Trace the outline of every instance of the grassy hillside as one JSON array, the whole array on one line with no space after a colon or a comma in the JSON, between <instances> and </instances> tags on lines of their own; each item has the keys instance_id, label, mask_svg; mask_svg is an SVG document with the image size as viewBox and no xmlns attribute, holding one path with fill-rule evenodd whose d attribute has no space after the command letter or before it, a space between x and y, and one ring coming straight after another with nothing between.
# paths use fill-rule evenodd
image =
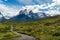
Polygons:
<instances>
[{"instance_id":1,"label":"grassy hillside","mask_svg":"<svg viewBox=\"0 0 60 40\"><path fill-rule=\"evenodd\" d=\"M10 26L12 25L13 27L13 31L15 31L19 33L26 34L28 35L33 36L39 40L60 40L60 16L54 16L55 17L42 18L44 19L36 20L28 21L16 22L8 20L1 22L0 23L0 34L4 32L9 32L11 28ZM0 38L1 40L1 36ZM2 31L2 29L3 29L3 30ZM6 38L7 40L7 37Z\"/></svg>"}]
</instances>

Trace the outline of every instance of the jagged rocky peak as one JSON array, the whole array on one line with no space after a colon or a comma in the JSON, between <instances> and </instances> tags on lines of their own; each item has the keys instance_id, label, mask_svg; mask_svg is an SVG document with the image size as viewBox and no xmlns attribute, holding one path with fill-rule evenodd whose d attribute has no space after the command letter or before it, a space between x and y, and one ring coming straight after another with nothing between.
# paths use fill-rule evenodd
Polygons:
<instances>
[{"instance_id":1,"label":"jagged rocky peak","mask_svg":"<svg viewBox=\"0 0 60 40\"><path fill-rule=\"evenodd\" d=\"M46 14L41 12L34 13L33 10L28 11L27 9L23 9L25 10L20 10L19 15L16 16L11 19L17 20L15 19L20 20L33 20L41 18L46 17Z\"/></svg>"},{"instance_id":2,"label":"jagged rocky peak","mask_svg":"<svg viewBox=\"0 0 60 40\"><path fill-rule=\"evenodd\" d=\"M44 17L48 15L45 14L47 13L39 12L34 13L33 10L29 10L28 12L28 9L23 9L25 10L22 10L18 13L20 14L24 14L28 16L32 16L33 15L37 16L38 14L39 17L44 16Z\"/></svg>"},{"instance_id":3,"label":"jagged rocky peak","mask_svg":"<svg viewBox=\"0 0 60 40\"><path fill-rule=\"evenodd\" d=\"M24 10L20 10L19 14L28 14L30 12L26 12L29 10L25 9Z\"/></svg>"}]
</instances>

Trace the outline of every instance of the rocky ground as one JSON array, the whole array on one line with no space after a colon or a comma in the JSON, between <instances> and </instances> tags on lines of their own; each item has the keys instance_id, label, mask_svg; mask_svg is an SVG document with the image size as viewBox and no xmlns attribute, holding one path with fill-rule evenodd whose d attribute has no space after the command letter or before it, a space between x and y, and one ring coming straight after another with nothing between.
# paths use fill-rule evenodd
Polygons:
<instances>
[{"instance_id":1,"label":"rocky ground","mask_svg":"<svg viewBox=\"0 0 60 40\"><path fill-rule=\"evenodd\" d=\"M34 37L22 34L20 35L23 37L18 38L13 39L15 40L36 40Z\"/></svg>"}]
</instances>

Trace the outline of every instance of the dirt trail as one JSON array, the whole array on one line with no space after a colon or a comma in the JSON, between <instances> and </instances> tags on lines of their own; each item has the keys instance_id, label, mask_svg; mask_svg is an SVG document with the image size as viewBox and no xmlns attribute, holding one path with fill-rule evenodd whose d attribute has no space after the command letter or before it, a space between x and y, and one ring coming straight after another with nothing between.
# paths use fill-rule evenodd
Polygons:
<instances>
[{"instance_id":1,"label":"dirt trail","mask_svg":"<svg viewBox=\"0 0 60 40\"><path fill-rule=\"evenodd\" d=\"M22 34L19 34L22 36L20 38L16 38L13 40L36 40L34 37Z\"/></svg>"},{"instance_id":2,"label":"dirt trail","mask_svg":"<svg viewBox=\"0 0 60 40\"><path fill-rule=\"evenodd\" d=\"M18 35L22 35L21 36L20 38L16 38L13 40L36 40L36 38L34 38L34 37L23 34L19 33L15 31L13 31L13 26L11 24L11 28L10 31L13 32Z\"/></svg>"}]
</instances>

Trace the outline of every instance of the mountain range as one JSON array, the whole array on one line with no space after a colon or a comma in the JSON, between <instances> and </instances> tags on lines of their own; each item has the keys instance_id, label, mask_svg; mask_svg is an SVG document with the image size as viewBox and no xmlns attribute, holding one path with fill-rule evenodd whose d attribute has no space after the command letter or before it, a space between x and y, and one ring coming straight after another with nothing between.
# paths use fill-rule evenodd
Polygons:
<instances>
[{"instance_id":1,"label":"mountain range","mask_svg":"<svg viewBox=\"0 0 60 40\"><path fill-rule=\"evenodd\" d=\"M11 18L11 19L18 20L35 20L41 18L47 17L47 15L46 14L41 12L35 13L31 10L28 12L27 13L27 9L23 10L22 10L18 13L20 14Z\"/></svg>"},{"instance_id":2,"label":"mountain range","mask_svg":"<svg viewBox=\"0 0 60 40\"><path fill-rule=\"evenodd\" d=\"M9 15L10 14L7 15L7 13L6 14L7 16L4 16L3 14L5 13L3 12L4 13L0 12L0 20L10 19L15 20L34 20L47 17L51 16L60 15L58 14L60 13L55 10L50 10L47 12L42 12L40 8L39 10L40 5L39 7L37 6L29 6L25 7L22 7L18 13L18 14L12 17L10 16L8 16ZM43 8L43 10L44 10L44 9Z\"/></svg>"}]
</instances>

